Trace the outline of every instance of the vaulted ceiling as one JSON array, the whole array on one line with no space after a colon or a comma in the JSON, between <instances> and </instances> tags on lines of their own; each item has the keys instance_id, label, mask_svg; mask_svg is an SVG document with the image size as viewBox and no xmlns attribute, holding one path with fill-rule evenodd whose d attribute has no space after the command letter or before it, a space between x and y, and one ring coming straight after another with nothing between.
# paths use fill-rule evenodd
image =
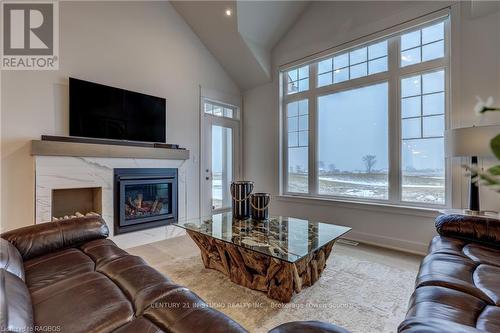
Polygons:
<instances>
[{"instance_id":1,"label":"vaulted ceiling","mask_svg":"<svg viewBox=\"0 0 500 333\"><path fill-rule=\"evenodd\" d=\"M273 48L289 29L306 7L309 1L172 1L173 6L212 53L242 90L247 90L271 80L271 52ZM231 10L231 15L226 15L227 10Z\"/></svg>"}]
</instances>

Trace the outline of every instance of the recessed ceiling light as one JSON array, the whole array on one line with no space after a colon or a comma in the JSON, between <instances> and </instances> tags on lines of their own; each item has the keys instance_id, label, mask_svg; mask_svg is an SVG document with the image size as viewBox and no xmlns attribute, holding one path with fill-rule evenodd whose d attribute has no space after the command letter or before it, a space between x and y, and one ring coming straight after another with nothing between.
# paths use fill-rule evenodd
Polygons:
<instances>
[{"instance_id":1,"label":"recessed ceiling light","mask_svg":"<svg viewBox=\"0 0 500 333\"><path fill-rule=\"evenodd\" d=\"M232 14L232 10L230 9L226 9L225 12L226 17L227 16L231 16Z\"/></svg>"}]
</instances>

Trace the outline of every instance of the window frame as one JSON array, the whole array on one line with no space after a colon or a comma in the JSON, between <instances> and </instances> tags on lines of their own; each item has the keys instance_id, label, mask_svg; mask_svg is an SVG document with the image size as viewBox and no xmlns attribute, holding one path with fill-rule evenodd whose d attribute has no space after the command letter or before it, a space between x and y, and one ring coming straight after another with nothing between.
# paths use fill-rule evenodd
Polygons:
<instances>
[{"instance_id":1,"label":"window frame","mask_svg":"<svg viewBox=\"0 0 500 333\"><path fill-rule=\"evenodd\" d=\"M451 163L447 157L444 162L445 182L444 204L402 201L402 149L401 82L402 78L434 71L444 70L445 103L444 118L444 130L448 129L450 125L451 94L450 89L450 53L451 47L450 42L451 12L450 7L437 12L383 31L375 33L325 51L318 54L280 67L279 72L280 145L280 194L286 196L313 198L340 201L348 201L364 203L373 203L389 205L439 209L451 206ZM376 84L383 82L388 82L388 195L388 199L376 199L357 197L319 194L318 189L319 180L318 175L318 139L317 106L319 97L339 92ZM387 71L318 87L318 66L319 62L339 54L377 43L387 39ZM308 192L288 192L288 133L286 107L288 103L308 99L309 129L308 164ZM401 35L433 25L441 21L444 22L444 57L405 66L401 65ZM309 66L309 90L301 92L287 93L288 82L286 72L304 66Z\"/></svg>"}]
</instances>

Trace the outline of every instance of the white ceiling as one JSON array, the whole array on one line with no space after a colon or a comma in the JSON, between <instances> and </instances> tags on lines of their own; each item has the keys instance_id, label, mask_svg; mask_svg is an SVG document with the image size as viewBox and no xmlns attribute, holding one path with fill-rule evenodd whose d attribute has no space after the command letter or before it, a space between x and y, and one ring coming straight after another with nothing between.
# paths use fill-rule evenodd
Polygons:
<instances>
[{"instance_id":1,"label":"white ceiling","mask_svg":"<svg viewBox=\"0 0 500 333\"><path fill-rule=\"evenodd\" d=\"M309 1L172 1L173 6L212 53L242 90L246 90L271 80L271 50L284 35L305 9ZM233 14L229 17L225 15L226 9L231 9Z\"/></svg>"}]
</instances>

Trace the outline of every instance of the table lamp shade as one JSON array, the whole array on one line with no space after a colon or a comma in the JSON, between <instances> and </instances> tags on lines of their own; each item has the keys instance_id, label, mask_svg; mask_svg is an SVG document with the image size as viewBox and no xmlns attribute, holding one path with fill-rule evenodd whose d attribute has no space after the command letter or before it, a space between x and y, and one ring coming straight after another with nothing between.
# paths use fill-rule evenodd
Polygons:
<instances>
[{"instance_id":1,"label":"table lamp shade","mask_svg":"<svg viewBox=\"0 0 500 333\"><path fill-rule=\"evenodd\" d=\"M487 126L481 126L464 128L450 129L445 132L446 152L447 157L471 156L486 157L490 157L494 156L490 146L490 142L496 135L500 134L500 125L491 125Z\"/></svg>"}]
</instances>

